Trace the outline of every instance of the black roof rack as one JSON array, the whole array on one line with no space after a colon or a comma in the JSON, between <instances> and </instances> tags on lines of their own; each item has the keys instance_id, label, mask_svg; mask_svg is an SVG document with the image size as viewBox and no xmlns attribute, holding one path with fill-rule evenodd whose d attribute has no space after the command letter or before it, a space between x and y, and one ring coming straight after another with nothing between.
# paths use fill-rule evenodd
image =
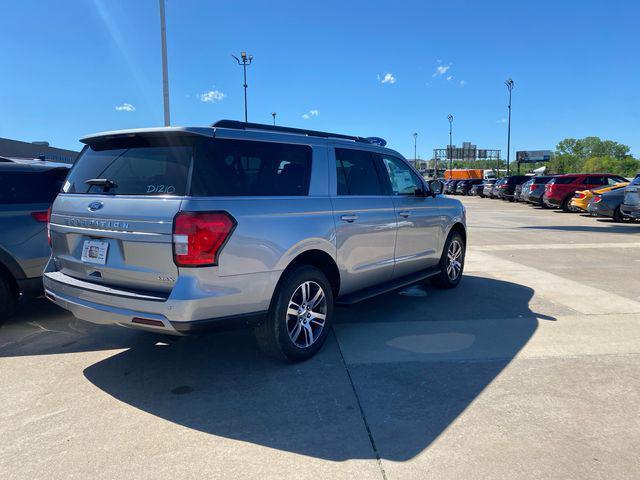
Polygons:
<instances>
[{"instance_id":1,"label":"black roof rack","mask_svg":"<svg viewBox=\"0 0 640 480\"><path fill-rule=\"evenodd\" d=\"M372 144L372 142L366 138L362 137L331 133L304 129L255 123L246 123L241 121L231 120L220 120L210 125L214 127L241 130L257 130L296 134L324 138L336 138L350 140L357 142Z\"/></svg>"}]
</instances>

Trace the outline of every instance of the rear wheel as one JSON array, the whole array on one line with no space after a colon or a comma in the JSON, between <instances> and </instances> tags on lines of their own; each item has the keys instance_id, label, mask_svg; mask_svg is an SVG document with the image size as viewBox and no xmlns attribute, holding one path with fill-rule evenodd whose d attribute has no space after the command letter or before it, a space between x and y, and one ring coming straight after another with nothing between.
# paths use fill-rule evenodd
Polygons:
<instances>
[{"instance_id":1,"label":"rear wheel","mask_svg":"<svg viewBox=\"0 0 640 480\"><path fill-rule=\"evenodd\" d=\"M264 324L255 329L255 336L262 351L272 357L294 361L300 361L310 358L319 350L326 339L333 320L333 296L331 286L323 272L313 266L301 265L286 273L274 294L268 316Z\"/></svg>"},{"instance_id":2,"label":"rear wheel","mask_svg":"<svg viewBox=\"0 0 640 480\"><path fill-rule=\"evenodd\" d=\"M571 213L569 212L574 212L573 208L571 207L571 203L572 197L570 196L566 198L563 200L561 207L564 212Z\"/></svg>"},{"instance_id":3,"label":"rear wheel","mask_svg":"<svg viewBox=\"0 0 640 480\"><path fill-rule=\"evenodd\" d=\"M458 231L451 232L444 247L440 262L440 272L433 280L434 285L440 288L452 288L458 285L462 277L464 267L465 253L466 245L462 236Z\"/></svg>"},{"instance_id":4,"label":"rear wheel","mask_svg":"<svg viewBox=\"0 0 640 480\"><path fill-rule=\"evenodd\" d=\"M18 303L19 293L15 287L15 285L8 273L0 269L0 325L13 314Z\"/></svg>"},{"instance_id":5,"label":"rear wheel","mask_svg":"<svg viewBox=\"0 0 640 480\"><path fill-rule=\"evenodd\" d=\"M629 220L628 218L623 215L621 211L619 205L614 211L613 216L613 220L616 222L625 222Z\"/></svg>"}]
</instances>

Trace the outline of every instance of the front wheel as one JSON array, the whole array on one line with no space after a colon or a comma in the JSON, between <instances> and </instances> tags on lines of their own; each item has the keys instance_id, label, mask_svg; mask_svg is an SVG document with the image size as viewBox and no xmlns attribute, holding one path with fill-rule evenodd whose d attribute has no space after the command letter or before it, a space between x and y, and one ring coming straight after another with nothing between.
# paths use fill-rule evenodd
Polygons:
<instances>
[{"instance_id":1,"label":"front wheel","mask_svg":"<svg viewBox=\"0 0 640 480\"><path fill-rule=\"evenodd\" d=\"M326 339L333 320L333 295L331 286L323 272L313 266L301 265L286 273L274 294L266 321L255 329L255 336L262 351L272 357L294 361L301 361L310 358L319 350Z\"/></svg>"},{"instance_id":2,"label":"front wheel","mask_svg":"<svg viewBox=\"0 0 640 480\"><path fill-rule=\"evenodd\" d=\"M452 288L457 286L460 282L463 273L466 247L465 242L462 236L458 231L451 232L445 244L440 261L440 272L433 280L434 285L440 288Z\"/></svg>"}]
</instances>

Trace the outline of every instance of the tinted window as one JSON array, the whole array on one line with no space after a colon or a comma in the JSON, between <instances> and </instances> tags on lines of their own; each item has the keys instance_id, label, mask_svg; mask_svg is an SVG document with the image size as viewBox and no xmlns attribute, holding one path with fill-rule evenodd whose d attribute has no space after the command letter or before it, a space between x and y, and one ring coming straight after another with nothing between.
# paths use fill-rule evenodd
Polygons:
<instances>
[{"instance_id":1,"label":"tinted window","mask_svg":"<svg viewBox=\"0 0 640 480\"><path fill-rule=\"evenodd\" d=\"M390 179L391 191L393 195L415 195L416 189L422 189L422 183L418 177L404 161L399 158L383 155L381 157L387 173Z\"/></svg>"},{"instance_id":2,"label":"tinted window","mask_svg":"<svg viewBox=\"0 0 640 480\"><path fill-rule=\"evenodd\" d=\"M338 195L381 195L382 191L373 156L369 152L349 149L336 149L336 157L337 177L338 181L337 188Z\"/></svg>"},{"instance_id":3,"label":"tinted window","mask_svg":"<svg viewBox=\"0 0 640 480\"><path fill-rule=\"evenodd\" d=\"M191 187L191 194L196 196L308 196L312 153L310 146L267 142L219 139L198 143L196 147Z\"/></svg>"},{"instance_id":4,"label":"tinted window","mask_svg":"<svg viewBox=\"0 0 640 480\"><path fill-rule=\"evenodd\" d=\"M556 184L570 184L574 182L578 177L557 177L553 179L548 183L554 182L552 183Z\"/></svg>"},{"instance_id":5,"label":"tinted window","mask_svg":"<svg viewBox=\"0 0 640 480\"><path fill-rule=\"evenodd\" d=\"M589 185L608 185L608 181L607 177L591 175L587 179L586 183Z\"/></svg>"},{"instance_id":6,"label":"tinted window","mask_svg":"<svg viewBox=\"0 0 640 480\"><path fill-rule=\"evenodd\" d=\"M29 172L21 171L17 172L5 171L0 171L0 204L40 203L51 204L63 185L68 169L61 168L44 171L34 172Z\"/></svg>"},{"instance_id":7,"label":"tinted window","mask_svg":"<svg viewBox=\"0 0 640 480\"><path fill-rule=\"evenodd\" d=\"M553 178L551 177L537 177L534 179L534 183L537 184L545 184L551 180Z\"/></svg>"},{"instance_id":8,"label":"tinted window","mask_svg":"<svg viewBox=\"0 0 640 480\"><path fill-rule=\"evenodd\" d=\"M189 167L190 167L193 148L188 139L136 139L118 140L86 148L76 162L62 190L66 193L86 194L91 193L103 193L127 195L184 195L186 191ZM106 179L114 184L100 185L90 185L85 182L92 179Z\"/></svg>"}]
</instances>

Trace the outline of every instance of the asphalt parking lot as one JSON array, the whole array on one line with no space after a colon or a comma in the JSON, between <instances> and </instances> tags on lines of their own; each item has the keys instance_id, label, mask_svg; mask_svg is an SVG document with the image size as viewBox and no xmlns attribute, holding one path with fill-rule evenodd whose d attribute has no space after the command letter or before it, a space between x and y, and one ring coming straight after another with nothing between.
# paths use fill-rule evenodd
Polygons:
<instances>
[{"instance_id":1,"label":"asphalt parking lot","mask_svg":"<svg viewBox=\"0 0 640 480\"><path fill-rule=\"evenodd\" d=\"M172 341L145 333L84 323L42 300L26 305L0 332L0 477L4 479L113 478L429 478L448 479L596 478L637 479L640 473L640 224L622 224L500 201L467 197L469 244L464 280L456 290L442 291L417 285L338 311L338 325L321 353L306 363L291 365L265 359L258 351L250 331L239 331Z\"/></svg>"}]
</instances>

